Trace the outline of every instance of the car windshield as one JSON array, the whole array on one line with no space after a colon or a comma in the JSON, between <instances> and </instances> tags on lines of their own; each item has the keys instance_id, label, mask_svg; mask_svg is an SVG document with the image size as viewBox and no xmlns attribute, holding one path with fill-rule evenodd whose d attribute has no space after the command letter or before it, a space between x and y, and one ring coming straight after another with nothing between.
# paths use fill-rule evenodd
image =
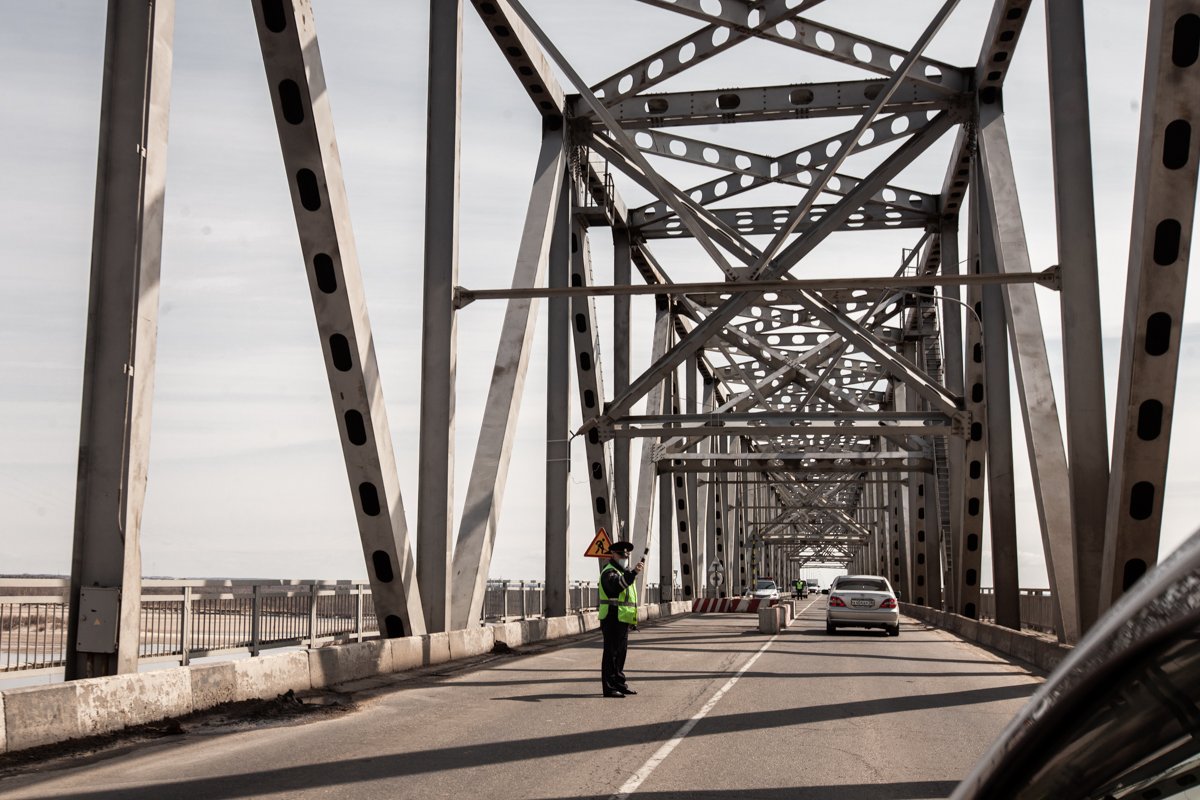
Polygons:
<instances>
[{"instance_id":1,"label":"car windshield","mask_svg":"<svg viewBox=\"0 0 1200 800\"><path fill-rule=\"evenodd\" d=\"M755 590L773 590L777 588L774 582L769 580L758 580L755 585Z\"/></svg>"},{"instance_id":2,"label":"car windshield","mask_svg":"<svg viewBox=\"0 0 1200 800\"><path fill-rule=\"evenodd\" d=\"M839 591L879 591L884 592L888 591L887 583L882 580L862 579L852 579L848 580L839 580L835 588Z\"/></svg>"}]
</instances>

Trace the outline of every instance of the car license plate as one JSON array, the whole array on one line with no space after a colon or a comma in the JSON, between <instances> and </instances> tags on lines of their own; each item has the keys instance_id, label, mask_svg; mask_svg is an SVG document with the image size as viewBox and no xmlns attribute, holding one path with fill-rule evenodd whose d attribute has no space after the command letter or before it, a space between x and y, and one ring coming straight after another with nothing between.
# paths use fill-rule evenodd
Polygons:
<instances>
[{"instance_id":1,"label":"car license plate","mask_svg":"<svg viewBox=\"0 0 1200 800\"><path fill-rule=\"evenodd\" d=\"M851 599L851 607L857 607L870 608L874 606L873 601L866 599Z\"/></svg>"}]
</instances>

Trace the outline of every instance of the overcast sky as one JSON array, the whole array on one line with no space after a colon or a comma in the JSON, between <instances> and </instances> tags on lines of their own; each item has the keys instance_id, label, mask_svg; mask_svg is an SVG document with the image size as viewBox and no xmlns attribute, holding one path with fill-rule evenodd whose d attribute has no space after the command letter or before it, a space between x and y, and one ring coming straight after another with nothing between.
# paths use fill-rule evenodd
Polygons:
<instances>
[{"instance_id":1,"label":"overcast sky","mask_svg":"<svg viewBox=\"0 0 1200 800\"><path fill-rule=\"evenodd\" d=\"M151 469L143 529L144 571L147 575L358 578L365 573L249 2L242 0L178 2ZM0 278L0 572L67 572L70 560L105 13L103 2L0 0L0 242ZM426 77L426 3L315 0L315 13L410 527L416 512ZM539 119L468 3L463 103L461 284L473 288L508 286L538 145ZM1126 0L1088 0L1087 6L1103 318L1113 387L1123 301L1145 41L1146 5ZM699 26L697 22L628 0L531 0L530 7L587 81L594 83ZM1042 5L1036 1L1007 80L1006 111L1034 268L1056 263ZM542 577L544 449L544 328L540 324L491 574L495 577ZM503 307L478 302L460 314L455 500L462 506ZM753 41L678 77L663 88L763 85L868 77L852 69ZM901 47L914 42L940 2L886 0L829 0L813 16ZM893 232L832 236L802 268L809 274L891 273L916 234ZM846 119L693 131L770 154L785 152L854 123ZM1178 544L1200 518L1194 453L1175 447L1165 501L1164 552ZM975 63L991 2L963 0L928 52L954 64ZM1027 463L1017 458L1022 586L1046 585ZM573 576L591 580L595 566L579 557L592 532L581 445L574 446L572 532ZM939 192L952 137L947 137L898 181L927 192ZM650 300L634 298L634 373L648 364ZM1058 348L1058 296L1038 290L1051 348ZM1184 404L1176 414L1176 443L1200 435L1200 414ZM611 281L606 231L596 229L592 244L599 282ZM1200 385L1194 346L1184 337L1183 392ZM611 333L611 303L600 302L602 330ZM715 280L711 267L694 276Z\"/></svg>"}]
</instances>

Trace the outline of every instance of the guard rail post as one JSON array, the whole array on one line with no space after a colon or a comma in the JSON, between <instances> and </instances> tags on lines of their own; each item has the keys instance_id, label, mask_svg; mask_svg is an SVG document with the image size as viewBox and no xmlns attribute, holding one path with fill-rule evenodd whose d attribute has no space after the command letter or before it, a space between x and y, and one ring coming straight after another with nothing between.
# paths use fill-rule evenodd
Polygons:
<instances>
[{"instance_id":1,"label":"guard rail post","mask_svg":"<svg viewBox=\"0 0 1200 800\"><path fill-rule=\"evenodd\" d=\"M190 649L192 614L192 587L184 586L181 607L180 634L179 646L180 652L180 666L187 666L190 662Z\"/></svg>"},{"instance_id":2,"label":"guard rail post","mask_svg":"<svg viewBox=\"0 0 1200 800\"><path fill-rule=\"evenodd\" d=\"M310 588L310 592L308 638L308 646L310 649L315 647L315 641L317 633L317 608L319 587L317 583L313 583Z\"/></svg>"},{"instance_id":3,"label":"guard rail post","mask_svg":"<svg viewBox=\"0 0 1200 800\"><path fill-rule=\"evenodd\" d=\"M355 615L356 619L355 628L356 642L362 642L364 633L364 592L362 584L355 584Z\"/></svg>"},{"instance_id":4,"label":"guard rail post","mask_svg":"<svg viewBox=\"0 0 1200 800\"><path fill-rule=\"evenodd\" d=\"M521 617L522 621L527 620L527 604L526 583L523 579L520 584L521 606Z\"/></svg>"},{"instance_id":5,"label":"guard rail post","mask_svg":"<svg viewBox=\"0 0 1200 800\"><path fill-rule=\"evenodd\" d=\"M257 657L260 651L261 635L261 597L259 585L253 585L252 591L251 645L250 649L252 657Z\"/></svg>"}]
</instances>

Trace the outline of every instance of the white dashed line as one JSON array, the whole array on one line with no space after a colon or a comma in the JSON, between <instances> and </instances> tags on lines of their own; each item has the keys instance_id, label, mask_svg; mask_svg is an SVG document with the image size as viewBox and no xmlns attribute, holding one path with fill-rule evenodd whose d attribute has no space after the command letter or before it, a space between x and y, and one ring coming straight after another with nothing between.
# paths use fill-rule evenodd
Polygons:
<instances>
[{"instance_id":1,"label":"white dashed line","mask_svg":"<svg viewBox=\"0 0 1200 800\"><path fill-rule=\"evenodd\" d=\"M635 772L615 794L609 800L625 800L636 791L653 772L687 736L700 720L704 718L770 646L778 638L777 634L770 639L710 698L698 712L678 729L672 738L662 745L639 770ZM806 611L817 601L814 599L798 613Z\"/></svg>"}]
</instances>

